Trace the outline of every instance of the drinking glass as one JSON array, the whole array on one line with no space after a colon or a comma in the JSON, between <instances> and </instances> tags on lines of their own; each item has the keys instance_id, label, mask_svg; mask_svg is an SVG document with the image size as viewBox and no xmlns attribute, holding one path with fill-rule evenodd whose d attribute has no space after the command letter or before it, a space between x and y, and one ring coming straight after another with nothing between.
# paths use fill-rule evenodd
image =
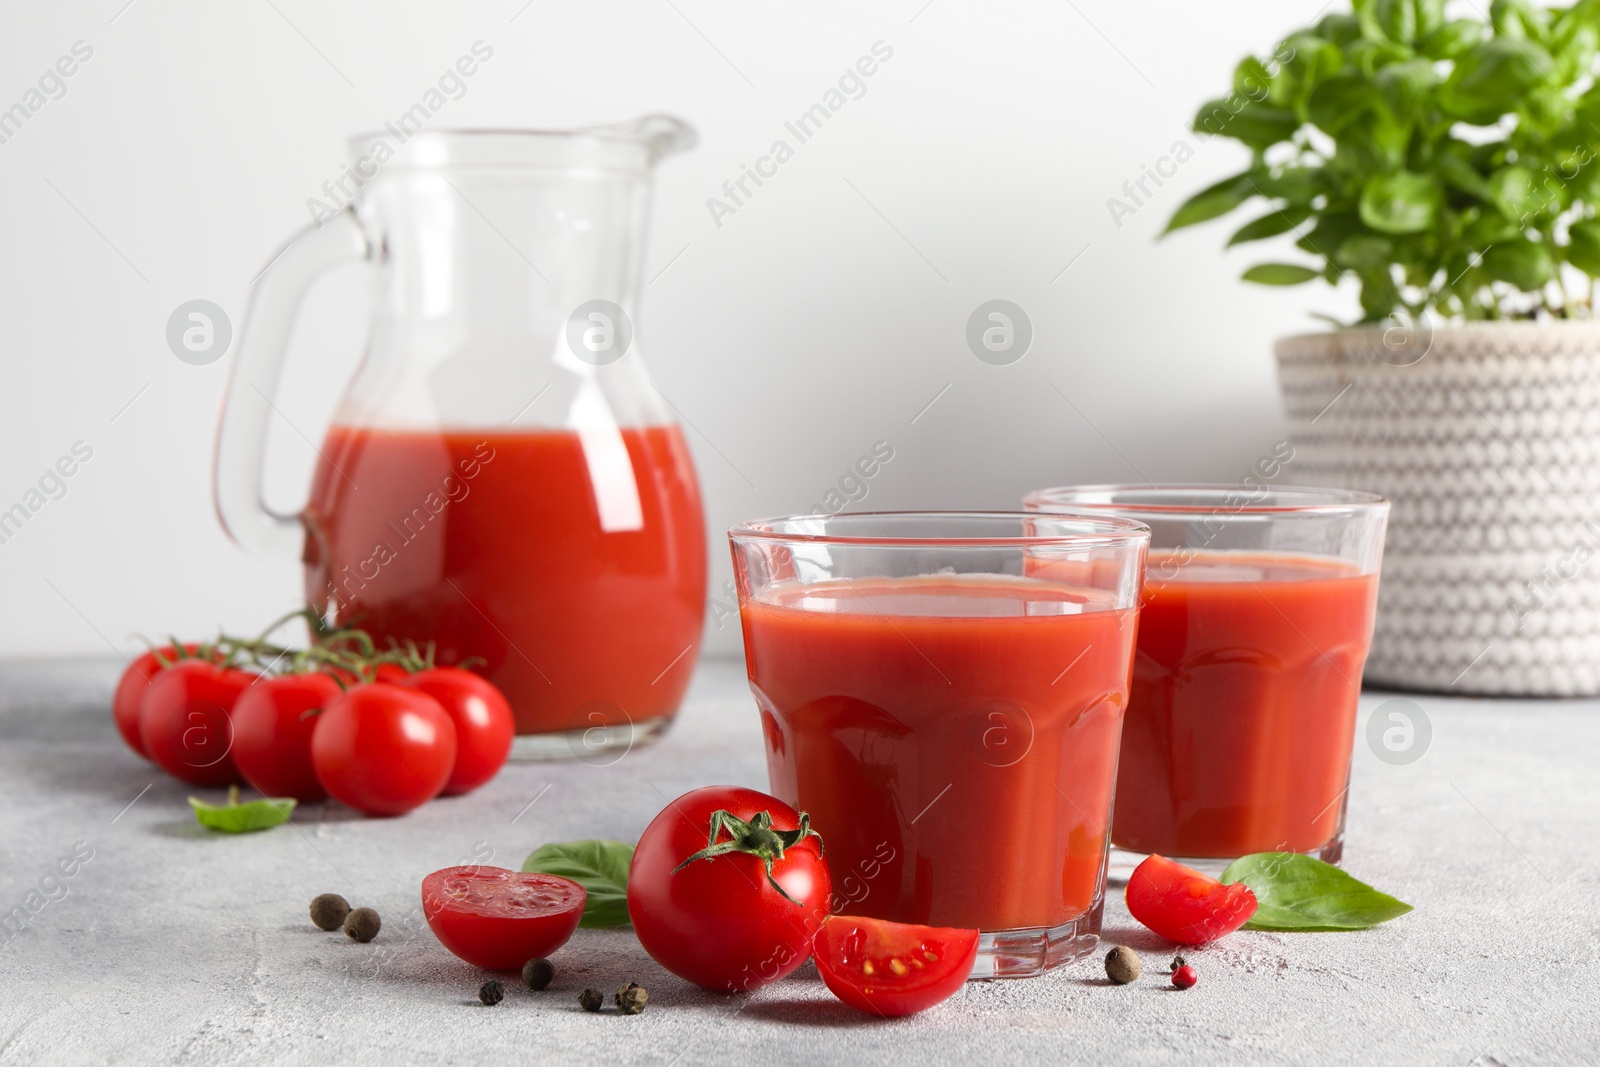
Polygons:
<instances>
[{"instance_id":1,"label":"drinking glass","mask_svg":"<svg viewBox=\"0 0 1600 1067\"><path fill-rule=\"evenodd\" d=\"M1388 503L1377 495L1333 489L1204 485L1136 486L1056 487L1031 493L1023 503L1031 510L1121 517L1145 523L1152 532L1130 701L1124 727L1112 836L1115 847L1138 853L1157 853L1213 869L1244 853L1296 850L1336 863L1342 856L1350 767L1362 671L1372 635Z\"/></svg>"},{"instance_id":2,"label":"drinking glass","mask_svg":"<svg viewBox=\"0 0 1600 1067\"><path fill-rule=\"evenodd\" d=\"M1094 950L1100 928L1112 791L1134 641L1137 601L1149 533L1141 524L1117 518L1070 518L1042 514L925 512L794 516L744 523L730 530L749 681L761 713L772 792L810 815L826 847L839 911L895 921L981 930L975 978L1035 975Z\"/></svg>"}]
</instances>

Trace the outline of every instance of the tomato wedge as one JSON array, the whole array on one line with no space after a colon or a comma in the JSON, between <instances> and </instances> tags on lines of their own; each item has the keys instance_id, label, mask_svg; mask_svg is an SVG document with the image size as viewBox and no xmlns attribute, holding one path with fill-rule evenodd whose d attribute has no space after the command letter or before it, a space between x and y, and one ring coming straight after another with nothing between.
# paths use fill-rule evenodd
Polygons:
<instances>
[{"instance_id":1,"label":"tomato wedge","mask_svg":"<svg viewBox=\"0 0 1600 1067\"><path fill-rule=\"evenodd\" d=\"M1223 885L1218 880L1161 856L1153 854L1140 863L1129 878L1125 896L1128 909L1134 918L1156 933L1180 944L1198 946L1214 941L1240 928L1255 914L1258 904L1253 891L1242 883Z\"/></svg>"},{"instance_id":2,"label":"tomato wedge","mask_svg":"<svg viewBox=\"0 0 1600 1067\"><path fill-rule=\"evenodd\" d=\"M944 1001L960 989L971 973L976 959L979 934L976 930L922 926L854 916L832 916L824 922L814 941L815 961L826 987L848 1005L867 1013L887 1017L911 1015Z\"/></svg>"},{"instance_id":3,"label":"tomato wedge","mask_svg":"<svg viewBox=\"0 0 1600 1067\"><path fill-rule=\"evenodd\" d=\"M496 867L474 865L446 868L429 874L422 882L422 899L425 918L440 942L457 957L488 970L518 970L530 959L548 956L568 941L581 920L587 893L579 883L554 875L518 872Z\"/></svg>"}]
</instances>

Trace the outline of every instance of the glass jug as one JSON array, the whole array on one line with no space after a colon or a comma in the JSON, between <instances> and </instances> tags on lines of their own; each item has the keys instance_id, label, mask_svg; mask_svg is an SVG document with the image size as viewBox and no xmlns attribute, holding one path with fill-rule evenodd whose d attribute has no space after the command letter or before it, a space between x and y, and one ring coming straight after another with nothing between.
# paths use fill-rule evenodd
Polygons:
<instances>
[{"instance_id":1,"label":"glass jug","mask_svg":"<svg viewBox=\"0 0 1600 1067\"><path fill-rule=\"evenodd\" d=\"M255 283L219 431L215 488L219 515L231 536L249 550L302 552L307 602L334 621L364 628L379 640L433 642L437 663L472 665L505 692L516 717L519 753L610 761L671 723L695 664L702 629L707 565L703 512L690 457L671 410L649 381L634 334L653 166L662 156L693 146L694 131L673 117L649 116L625 125L574 131L421 131L398 144L396 130L351 141L361 186L351 205L293 239ZM326 432L307 505L299 515L274 514L262 497L264 446L283 355L300 299L318 273L350 259L371 263L377 292L367 351Z\"/></svg>"}]
</instances>

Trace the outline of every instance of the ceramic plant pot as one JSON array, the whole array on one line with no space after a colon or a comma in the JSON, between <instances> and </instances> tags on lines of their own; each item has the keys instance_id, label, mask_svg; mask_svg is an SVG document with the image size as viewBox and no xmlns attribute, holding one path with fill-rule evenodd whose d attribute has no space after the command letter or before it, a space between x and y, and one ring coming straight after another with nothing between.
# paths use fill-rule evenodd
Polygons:
<instances>
[{"instance_id":1,"label":"ceramic plant pot","mask_svg":"<svg viewBox=\"0 0 1600 1067\"><path fill-rule=\"evenodd\" d=\"M1484 323L1432 329L1358 328L1284 338L1275 345L1281 386L1293 428L1295 482L1379 491L1393 501L1383 565L1377 625L1365 678L1378 685L1446 692L1513 695L1594 695L1600 692L1600 510L1600 323Z\"/></svg>"}]
</instances>

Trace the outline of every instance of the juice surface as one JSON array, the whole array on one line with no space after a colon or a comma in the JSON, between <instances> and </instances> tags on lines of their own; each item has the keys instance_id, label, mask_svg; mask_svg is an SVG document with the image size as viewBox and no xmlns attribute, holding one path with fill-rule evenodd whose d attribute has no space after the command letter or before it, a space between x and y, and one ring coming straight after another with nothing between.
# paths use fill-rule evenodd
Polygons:
<instances>
[{"instance_id":1,"label":"juice surface","mask_svg":"<svg viewBox=\"0 0 1600 1067\"><path fill-rule=\"evenodd\" d=\"M1053 927L1090 911L1101 896L1112 790L1136 620L1135 611L1111 609L1098 593L1035 580L997 576L930 576L776 586L740 607L750 681L762 711L773 793L810 814L825 843L839 909L894 921L995 930Z\"/></svg>"},{"instance_id":2,"label":"juice surface","mask_svg":"<svg viewBox=\"0 0 1600 1067\"><path fill-rule=\"evenodd\" d=\"M611 428L602 432L471 430L433 432L334 426L326 438L306 514L307 596L315 606L336 602L340 621L367 628L375 637L436 641L438 663L450 665L475 656L488 663L482 670L509 698L521 734L654 720L674 713L689 680L701 635L706 575L704 526L698 490L685 444L676 427Z\"/></svg>"},{"instance_id":3,"label":"juice surface","mask_svg":"<svg viewBox=\"0 0 1600 1067\"><path fill-rule=\"evenodd\" d=\"M1178 857L1222 858L1269 850L1311 851L1327 844L1342 826L1361 675L1372 633L1378 577L1336 560L1240 553L1200 553L1184 564L1167 552L1152 550L1148 560L1130 702L1123 733L1113 833L1117 847Z\"/></svg>"}]
</instances>

